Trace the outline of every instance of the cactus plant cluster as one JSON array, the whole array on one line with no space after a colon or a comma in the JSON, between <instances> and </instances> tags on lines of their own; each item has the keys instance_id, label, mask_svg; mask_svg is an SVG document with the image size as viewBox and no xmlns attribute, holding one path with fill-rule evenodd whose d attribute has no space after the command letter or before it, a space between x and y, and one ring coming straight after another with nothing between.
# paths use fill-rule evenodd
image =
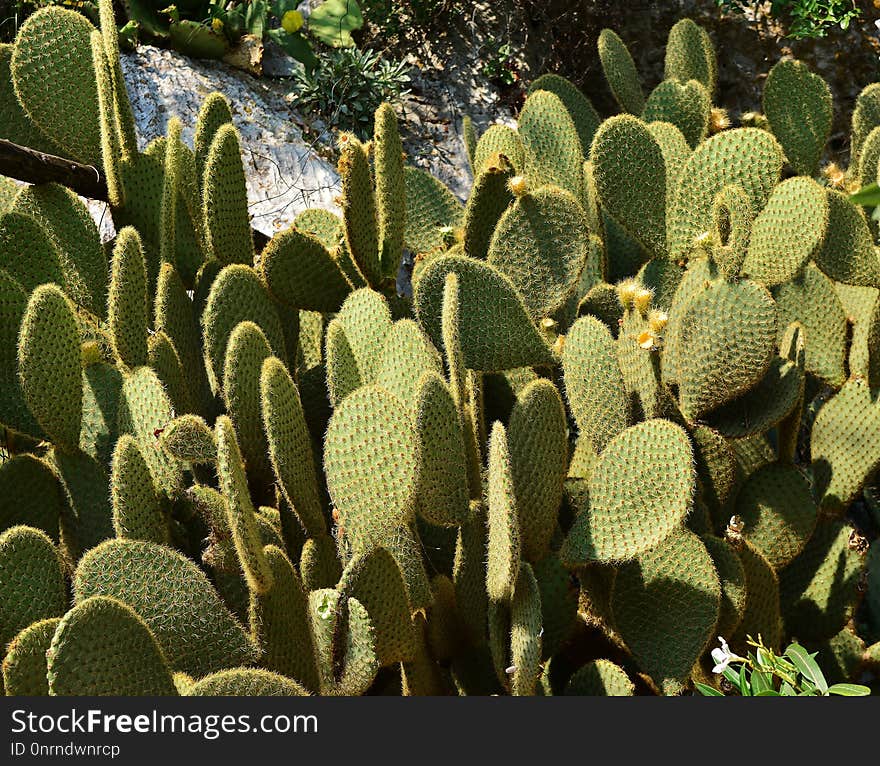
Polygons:
<instances>
[{"instance_id":1,"label":"cactus plant cluster","mask_svg":"<svg viewBox=\"0 0 880 766\"><path fill-rule=\"evenodd\" d=\"M190 150L175 119L164 136L138 152L106 0L101 31L73 11L51 6L32 15L2 59L11 79L0 84L6 137L94 164L106 178L117 236L104 246L79 197L61 186L0 187L0 417L7 445L0 464L0 641L6 694L676 694L712 680L710 650L719 634L742 652L749 635L777 648L793 636L817 651L829 680L845 680L880 656L880 556L851 526L852 508L876 508L871 481L880 463L880 266L874 225L838 186L876 179L880 142L877 85L860 96L853 119L853 160L847 173L821 173L832 108L827 86L800 62L784 60L767 77L764 115L730 129L714 107L717 61L707 34L685 19L670 32L665 80L646 97L627 47L611 30L601 34L598 55L623 112L604 120L571 82L548 74L533 83L516 127L464 128L475 184L464 206L435 177L407 164L391 107L378 109L372 141L340 136L341 214L309 209L258 251L251 233L238 138L227 101L217 93L205 100ZM397 294L396 279L405 250L415 254L412 300Z\"/></svg>"}]
</instances>

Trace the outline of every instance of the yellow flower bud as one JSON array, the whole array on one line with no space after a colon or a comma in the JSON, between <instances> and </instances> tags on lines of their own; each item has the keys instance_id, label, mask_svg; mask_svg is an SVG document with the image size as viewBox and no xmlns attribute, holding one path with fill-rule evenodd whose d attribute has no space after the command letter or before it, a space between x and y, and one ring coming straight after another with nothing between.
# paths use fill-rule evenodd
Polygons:
<instances>
[{"instance_id":1,"label":"yellow flower bud","mask_svg":"<svg viewBox=\"0 0 880 766\"><path fill-rule=\"evenodd\" d=\"M712 107L710 114L709 128L712 135L727 129L731 126L731 121L727 110L719 107Z\"/></svg>"},{"instance_id":2,"label":"yellow flower bud","mask_svg":"<svg viewBox=\"0 0 880 766\"><path fill-rule=\"evenodd\" d=\"M213 18L211 24L212 28L214 32L219 33L223 30L224 25L223 21L219 18Z\"/></svg>"},{"instance_id":3,"label":"yellow flower bud","mask_svg":"<svg viewBox=\"0 0 880 766\"><path fill-rule=\"evenodd\" d=\"M528 191L528 185L524 176L519 175L511 178L508 182L508 188L513 195L517 197L525 195Z\"/></svg>"},{"instance_id":4,"label":"yellow flower bud","mask_svg":"<svg viewBox=\"0 0 880 766\"><path fill-rule=\"evenodd\" d=\"M633 298L633 304L638 311L643 314L647 312L650 307L653 296L653 291L649 289L641 288L636 291L636 292Z\"/></svg>"},{"instance_id":5,"label":"yellow flower bud","mask_svg":"<svg viewBox=\"0 0 880 766\"><path fill-rule=\"evenodd\" d=\"M641 289L638 284L634 279L627 279L618 284L617 289L619 300L624 309L628 309L632 307L634 299L638 291Z\"/></svg>"},{"instance_id":6,"label":"yellow flower bud","mask_svg":"<svg viewBox=\"0 0 880 766\"><path fill-rule=\"evenodd\" d=\"M648 317L648 324L650 329L653 333L658 335L662 333L666 326L668 321L668 315L664 311L652 310Z\"/></svg>"},{"instance_id":7,"label":"yellow flower bud","mask_svg":"<svg viewBox=\"0 0 880 766\"><path fill-rule=\"evenodd\" d=\"M290 34L294 33L301 29L304 23L303 14L296 10L290 10L283 14L281 22L282 29L286 32Z\"/></svg>"},{"instance_id":8,"label":"yellow flower bud","mask_svg":"<svg viewBox=\"0 0 880 766\"><path fill-rule=\"evenodd\" d=\"M846 185L846 174L837 164L832 162L824 167L822 170L822 174L826 179L830 187L837 189L843 189Z\"/></svg>"}]
</instances>

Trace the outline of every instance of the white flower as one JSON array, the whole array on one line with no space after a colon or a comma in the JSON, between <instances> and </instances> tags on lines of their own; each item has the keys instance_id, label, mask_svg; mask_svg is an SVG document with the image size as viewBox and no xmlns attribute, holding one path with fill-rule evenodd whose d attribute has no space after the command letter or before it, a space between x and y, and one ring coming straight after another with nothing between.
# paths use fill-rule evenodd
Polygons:
<instances>
[{"instance_id":1,"label":"white flower","mask_svg":"<svg viewBox=\"0 0 880 766\"><path fill-rule=\"evenodd\" d=\"M711 652L712 659L716 663L712 670L713 673L719 674L724 672L724 671L732 661L745 661L745 659L731 652L727 643L724 638L719 636L721 647L713 649Z\"/></svg>"}]
</instances>

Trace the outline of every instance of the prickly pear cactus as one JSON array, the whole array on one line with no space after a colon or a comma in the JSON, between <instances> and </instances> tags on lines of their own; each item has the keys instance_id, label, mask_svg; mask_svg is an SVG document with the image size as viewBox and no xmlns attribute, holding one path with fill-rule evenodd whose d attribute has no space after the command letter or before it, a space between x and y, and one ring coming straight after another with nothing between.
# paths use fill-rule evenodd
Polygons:
<instances>
[{"instance_id":1,"label":"prickly pear cactus","mask_svg":"<svg viewBox=\"0 0 880 766\"><path fill-rule=\"evenodd\" d=\"M559 694L613 696L686 693L711 679L710 644L720 634L739 652L759 633L769 647L801 637L842 682L877 661L880 632L877 473L880 468L880 263L875 222L850 200L848 185L875 182L880 143L878 86L865 89L854 109L851 167L821 174L833 106L827 85L803 63L785 59L766 78L763 116L729 126L717 108L717 56L706 32L687 19L670 31L662 82L648 94L622 37L605 29L596 51L621 114L603 118L573 82L547 74L530 85L517 125L462 126L474 184L464 200L404 155L396 114L388 104L376 111L373 140L339 137L340 211L308 209L266 243L251 232L234 105L212 93L199 114L191 149L180 119L169 120L168 134L139 152L120 67L112 4L100 0L100 33L82 14L53 6L37 11L0 55L2 137L93 165L106 181L116 241L104 243L75 192L57 184L19 187L0 177L0 647L6 694L157 695Z\"/></svg>"}]
</instances>

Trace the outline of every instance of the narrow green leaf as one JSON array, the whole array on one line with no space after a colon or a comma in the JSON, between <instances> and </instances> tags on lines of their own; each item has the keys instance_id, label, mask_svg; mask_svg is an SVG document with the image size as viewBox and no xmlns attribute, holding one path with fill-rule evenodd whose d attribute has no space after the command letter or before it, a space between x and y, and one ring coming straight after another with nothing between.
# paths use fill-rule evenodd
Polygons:
<instances>
[{"instance_id":1,"label":"narrow green leaf","mask_svg":"<svg viewBox=\"0 0 880 766\"><path fill-rule=\"evenodd\" d=\"M850 201L854 204L869 207L875 207L880 205L880 186L876 182L868 185L862 188L856 192L850 195Z\"/></svg>"},{"instance_id":2,"label":"narrow green leaf","mask_svg":"<svg viewBox=\"0 0 880 766\"><path fill-rule=\"evenodd\" d=\"M796 643L792 643L785 651L785 656L789 658L796 667L799 672L807 679L824 695L828 690L828 686L823 674L818 665L810 654L800 645Z\"/></svg>"},{"instance_id":3,"label":"narrow green leaf","mask_svg":"<svg viewBox=\"0 0 880 766\"><path fill-rule=\"evenodd\" d=\"M739 688L744 696L753 696L752 693L751 687L747 673L747 667L744 663L741 667L739 677L740 684Z\"/></svg>"},{"instance_id":4,"label":"narrow green leaf","mask_svg":"<svg viewBox=\"0 0 880 766\"><path fill-rule=\"evenodd\" d=\"M695 682L695 688L704 696L725 696L722 692L710 686L697 682Z\"/></svg>"},{"instance_id":5,"label":"narrow green leaf","mask_svg":"<svg viewBox=\"0 0 880 766\"><path fill-rule=\"evenodd\" d=\"M761 671L756 670L752 673L751 682L752 696L760 696L762 692L771 691L776 692L774 691L771 678L768 674Z\"/></svg>"},{"instance_id":6,"label":"narrow green leaf","mask_svg":"<svg viewBox=\"0 0 880 766\"><path fill-rule=\"evenodd\" d=\"M871 692L870 688L862 685L847 683L837 683L828 688L828 695L849 696L868 696Z\"/></svg>"}]
</instances>

